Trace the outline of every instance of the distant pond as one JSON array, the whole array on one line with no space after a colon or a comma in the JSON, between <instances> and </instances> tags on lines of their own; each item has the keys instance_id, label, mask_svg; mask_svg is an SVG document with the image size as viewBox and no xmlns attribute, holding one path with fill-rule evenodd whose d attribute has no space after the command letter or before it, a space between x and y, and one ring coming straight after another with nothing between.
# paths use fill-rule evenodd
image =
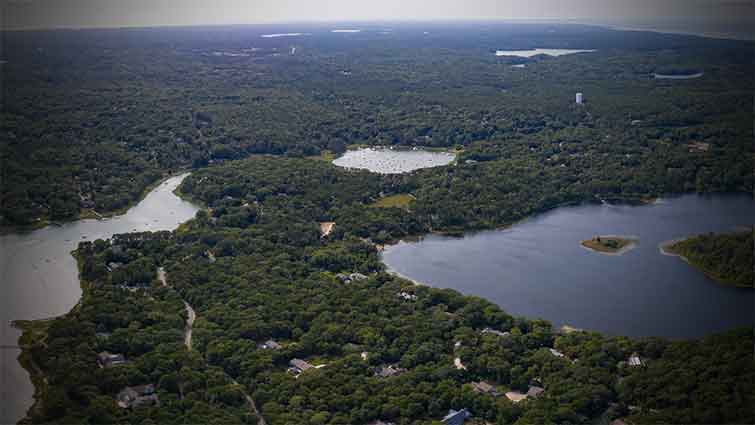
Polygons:
<instances>
[{"instance_id":1,"label":"distant pond","mask_svg":"<svg viewBox=\"0 0 755 425\"><path fill-rule=\"evenodd\" d=\"M495 53L496 56L513 56L517 57L530 58L538 55L559 56L581 53L589 53L597 51L593 49L553 49L535 48L537 49L523 50L497 50Z\"/></svg>"},{"instance_id":2,"label":"distant pond","mask_svg":"<svg viewBox=\"0 0 755 425\"><path fill-rule=\"evenodd\" d=\"M704 72L695 72L693 73L679 73L669 74L657 73L653 73L653 79L664 79L679 80L694 79L702 77L704 74Z\"/></svg>"},{"instance_id":3,"label":"distant pond","mask_svg":"<svg viewBox=\"0 0 755 425\"><path fill-rule=\"evenodd\" d=\"M198 207L177 197L173 191L189 173L166 179L141 201L123 215L101 220L89 219L66 223L60 226L52 225L27 233L15 233L0 236L0 268L3 272L0 302L0 339L2 346L0 353L0 392L0 424L15 423L23 417L33 401L33 387L28 374L16 360L20 352L16 347L21 332L10 326L10 321L40 319L55 317L68 313L81 297L81 291L76 261L71 254L81 241L111 238L114 234L146 231L173 230L180 224L194 217Z\"/></svg>"},{"instance_id":4,"label":"distant pond","mask_svg":"<svg viewBox=\"0 0 755 425\"><path fill-rule=\"evenodd\" d=\"M339 167L355 169L363 169L382 174L392 174L405 173L420 169L448 165L457 157L451 152L439 152L415 149L363 148L365 149L350 150L332 162Z\"/></svg>"},{"instance_id":5,"label":"distant pond","mask_svg":"<svg viewBox=\"0 0 755 425\"><path fill-rule=\"evenodd\" d=\"M437 287L454 289L466 294L479 296L494 302L513 315L550 320L555 326L567 325L614 335L684 338L697 337L739 326L754 326L754 290L726 286L716 283L678 258L659 254L659 244L669 240L712 231L728 231L755 224L755 203L751 195L730 194L709 196L689 195L661 200L655 204L643 206L591 205L560 208L522 222L507 230L487 231L456 238L431 235L418 242L402 242L383 251L383 260L389 269L413 280ZM605 234L631 235L639 240L638 247L620 256L609 256L587 250L580 245L581 240Z\"/></svg>"}]
</instances>

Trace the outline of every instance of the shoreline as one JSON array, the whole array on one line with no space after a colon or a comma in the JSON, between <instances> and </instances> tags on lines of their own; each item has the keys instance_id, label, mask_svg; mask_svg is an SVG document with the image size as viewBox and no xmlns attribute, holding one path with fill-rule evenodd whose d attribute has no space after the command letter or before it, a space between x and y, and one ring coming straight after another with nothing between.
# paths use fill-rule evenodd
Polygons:
<instances>
[{"instance_id":1,"label":"shoreline","mask_svg":"<svg viewBox=\"0 0 755 425\"><path fill-rule=\"evenodd\" d=\"M25 415L19 419L18 424L27 424L31 423L30 413L40 408L40 403L44 398L49 385L47 377L44 372L34 360L31 355L30 350L35 345L40 343L44 344L47 337L48 326L55 320L69 315L79 310L84 300L88 295L89 285L87 281L81 279L80 274L82 265L76 249L69 253L76 260L79 284L82 294L76 304L67 312L61 315L37 319L23 319L11 320L11 326L21 331L18 343L20 353L16 360L20 363L21 367L28 373L34 389L33 402L28 408Z\"/></svg>"},{"instance_id":2,"label":"shoreline","mask_svg":"<svg viewBox=\"0 0 755 425\"><path fill-rule=\"evenodd\" d=\"M95 220L102 221L111 218L123 216L132 208L145 199L148 194L164 182L174 177L191 172L191 168L183 168L163 176L146 186L142 191L138 197L132 200L126 205L118 209L106 212L98 212L91 208L81 209L77 216L59 220L52 220L45 218L41 218L33 224L21 225L16 224L10 225L0 225L0 236L4 236L16 234L25 234L32 233L50 226L61 227L67 224L87 220Z\"/></svg>"},{"instance_id":3,"label":"shoreline","mask_svg":"<svg viewBox=\"0 0 755 425\"><path fill-rule=\"evenodd\" d=\"M753 286L744 285L733 283L717 276L707 271L693 262L687 257L680 253L674 251L670 248L676 244L688 240L697 236L697 234L685 237L672 239L670 240L664 241L658 244L658 249L661 255L672 257L677 257L689 265L693 269L698 271L704 275L710 280L719 285L735 288L748 289L755 289L755 287ZM732 233L739 233L737 232L729 232Z\"/></svg>"},{"instance_id":4,"label":"shoreline","mask_svg":"<svg viewBox=\"0 0 755 425\"><path fill-rule=\"evenodd\" d=\"M20 353L16 360L29 375L34 391L32 396L34 401L28 408L25 415L17 421L20 425L30 423L30 413L39 408L39 403L43 399L47 386L47 378L43 371L31 358L30 349L36 344L44 341L48 324L57 319L65 317L79 310L88 297L91 284L81 277L82 264L77 253L78 248L68 252L76 261L78 283L81 290L81 295L76 303L66 312L60 315L35 319L16 319L10 320L10 326L21 331L18 341ZM141 202L153 191L170 179L191 174L191 170L182 170L163 177L150 184L143 192L138 199L126 208L114 212L110 215L101 219L94 219L88 218L71 220L66 223L74 223L78 221L92 220L103 221L124 216ZM178 187L170 192L183 201L192 203L199 209L206 208L203 203L199 203L192 200L187 200L178 193ZM183 223L181 223L173 230L178 230Z\"/></svg>"}]
</instances>

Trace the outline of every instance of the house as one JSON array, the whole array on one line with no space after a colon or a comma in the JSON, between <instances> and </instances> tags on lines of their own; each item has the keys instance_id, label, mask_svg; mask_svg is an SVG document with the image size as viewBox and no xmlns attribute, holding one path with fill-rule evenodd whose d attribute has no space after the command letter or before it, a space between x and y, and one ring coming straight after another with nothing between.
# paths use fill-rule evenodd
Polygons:
<instances>
[{"instance_id":1,"label":"house","mask_svg":"<svg viewBox=\"0 0 755 425\"><path fill-rule=\"evenodd\" d=\"M474 391L481 394L488 394L494 397L498 397L499 394L494 386L484 381L479 381L481 382L476 382L470 383Z\"/></svg>"},{"instance_id":2,"label":"house","mask_svg":"<svg viewBox=\"0 0 755 425\"><path fill-rule=\"evenodd\" d=\"M266 349L279 350L283 347L275 341L271 339L270 339L259 345L258 347L262 349Z\"/></svg>"},{"instance_id":3,"label":"house","mask_svg":"<svg viewBox=\"0 0 755 425\"><path fill-rule=\"evenodd\" d=\"M368 279L368 277L367 276L360 273L352 273L349 275L349 279L352 281L359 281Z\"/></svg>"},{"instance_id":4,"label":"house","mask_svg":"<svg viewBox=\"0 0 755 425\"><path fill-rule=\"evenodd\" d=\"M121 354L115 354L104 351L97 355L97 362L101 368L106 368L120 365L126 363L125 357Z\"/></svg>"},{"instance_id":5,"label":"house","mask_svg":"<svg viewBox=\"0 0 755 425\"><path fill-rule=\"evenodd\" d=\"M630 367L634 367L643 366L644 364L643 360L639 357L639 354L635 352L630 356L628 360L628 364Z\"/></svg>"},{"instance_id":6,"label":"house","mask_svg":"<svg viewBox=\"0 0 755 425\"><path fill-rule=\"evenodd\" d=\"M403 298L404 300L411 301L416 301L418 297L416 295L412 294L403 291L396 294L399 298Z\"/></svg>"},{"instance_id":7,"label":"house","mask_svg":"<svg viewBox=\"0 0 755 425\"><path fill-rule=\"evenodd\" d=\"M509 391L511 392L506 392L505 395L510 401L514 403L518 403L527 398L527 395L521 393L517 391Z\"/></svg>"},{"instance_id":8,"label":"house","mask_svg":"<svg viewBox=\"0 0 755 425\"><path fill-rule=\"evenodd\" d=\"M441 421L442 423L450 425L463 425L466 419L471 418L471 413L466 409L462 409L458 411L451 409L448 413Z\"/></svg>"},{"instance_id":9,"label":"house","mask_svg":"<svg viewBox=\"0 0 755 425\"><path fill-rule=\"evenodd\" d=\"M544 388L537 386L530 386L527 393L527 397L537 398L538 397L545 391Z\"/></svg>"},{"instance_id":10,"label":"house","mask_svg":"<svg viewBox=\"0 0 755 425\"><path fill-rule=\"evenodd\" d=\"M375 370L375 375L382 378L388 378L392 377L397 376L407 371L405 369L391 365L382 365Z\"/></svg>"},{"instance_id":11,"label":"house","mask_svg":"<svg viewBox=\"0 0 755 425\"><path fill-rule=\"evenodd\" d=\"M467 370L466 366L463 364L459 356L454 359L454 366L455 366L457 370Z\"/></svg>"},{"instance_id":12,"label":"house","mask_svg":"<svg viewBox=\"0 0 755 425\"><path fill-rule=\"evenodd\" d=\"M511 335L510 332L504 332L487 327L480 332L483 334L492 334L501 337L507 337Z\"/></svg>"},{"instance_id":13,"label":"house","mask_svg":"<svg viewBox=\"0 0 755 425\"><path fill-rule=\"evenodd\" d=\"M345 283L349 283L355 281L359 281L368 279L368 277L367 276L360 273L356 273L346 274L340 273L336 275L336 278L340 280L341 282Z\"/></svg>"},{"instance_id":14,"label":"house","mask_svg":"<svg viewBox=\"0 0 755 425\"><path fill-rule=\"evenodd\" d=\"M316 367L301 359L295 358L289 362L290 367L289 367L288 371L296 376L310 369L314 368Z\"/></svg>"},{"instance_id":15,"label":"house","mask_svg":"<svg viewBox=\"0 0 755 425\"><path fill-rule=\"evenodd\" d=\"M554 348L549 348L550 353L554 356L560 358L564 358L565 356L565 355L557 350L553 349Z\"/></svg>"},{"instance_id":16,"label":"house","mask_svg":"<svg viewBox=\"0 0 755 425\"><path fill-rule=\"evenodd\" d=\"M154 385L150 384L131 387L127 387L125 388L117 394L117 405L122 408L134 408L155 405L159 405L159 400L155 392Z\"/></svg>"},{"instance_id":17,"label":"house","mask_svg":"<svg viewBox=\"0 0 755 425\"><path fill-rule=\"evenodd\" d=\"M106 267L109 272L111 272L123 266L123 263L117 262L109 262Z\"/></svg>"}]
</instances>

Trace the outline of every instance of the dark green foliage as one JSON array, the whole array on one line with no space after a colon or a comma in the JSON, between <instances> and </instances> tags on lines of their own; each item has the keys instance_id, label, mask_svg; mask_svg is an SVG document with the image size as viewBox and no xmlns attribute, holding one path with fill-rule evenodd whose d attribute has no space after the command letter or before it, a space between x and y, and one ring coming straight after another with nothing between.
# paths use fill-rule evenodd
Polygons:
<instances>
[{"instance_id":1,"label":"dark green foliage","mask_svg":"<svg viewBox=\"0 0 755 425\"><path fill-rule=\"evenodd\" d=\"M497 164L479 167L485 180L469 179L465 174L431 176L438 190L455 187L442 202L452 202L433 224L448 228L472 221L479 227L529 213L529 206L507 196L528 187L549 191L548 205L579 201L594 195L607 199L633 199L669 192L700 191L752 191L753 43L635 32L622 32L579 26L553 26L492 24L436 28L431 38L410 27L386 37L372 30L347 38L323 35L320 27L310 28L313 36L296 40L299 54L285 55L292 40L260 38L261 34L287 29L243 27L15 32L4 34L4 88L0 130L2 177L0 197L0 225L35 224L41 219L58 220L74 218L85 207L104 213L125 209L164 174L188 167L202 167L255 154L314 156L327 149L339 154L350 144L465 147L466 158ZM536 46L597 48L596 53L551 58L543 56L525 60L494 57L497 48L530 48ZM667 69L704 70L703 78L688 81L652 80L651 72ZM482 187L499 203L491 211L469 211L471 197L477 197ZM587 103L581 107L573 105L575 91L585 92ZM710 144L706 152L689 148L696 141ZM510 68L517 62L527 62L527 69ZM496 211L515 207L503 217Z\"/></svg>"},{"instance_id":2,"label":"dark green foliage","mask_svg":"<svg viewBox=\"0 0 755 425\"><path fill-rule=\"evenodd\" d=\"M694 266L698 268L711 277L722 282L749 287L753 287L755 267L753 263L755 244L752 231L729 234L709 234L696 236L673 244L669 249L673 252L683 256Z\"/></svg>"},{"instance_id":3,"label":"dark green foliage","mask_svg":"<svg viewBox=\"0 0 755 425\"><path fill-rule=\"evenodd\" d=\"M263 157L253 158L193 173L180 189L210 206L175 233L120 235L110 244L100 241L80 244L78 256L92 270L117 257L128 265L149 260L166 268L171 288L161 287L154 278L150 287L131 292L111 284L111 273L97 274L78 311L52 323L46 346L33 346L32 353L50 379L51 388L33 422L115 419L136 424L148 418L160 423L205 422L239 423L254 421L239 391L244 388L255 400L268 424L363 424L379 418L402 424L431 424L452 408L469 408L477 418L498 424L589 423L628 416L633 423L752 423L753 384L752 329L738 330L699 341L634 340L580 332L558 335L547 322L512 317L490 302L453 291L417 286L384 272L372 240L381 232L398 238L412 228L426 231L423 215L398 208L369 208L380 191L411 187L423 192L425 172L399 178L344 171L322 161ZM114 408L112 396L121 386L149 382L156 383L162 406L126 412ZM483 379L496 384L500 391L525 390L534 383L545 388L543 396L517 404L472 392L467 383ZM194 351L188 353L181 344L184 314L182 299L191 304L199 316L194 325ZM102 349L125 353L130 364L109 370L92 368L95 354ZM327 366L293 377L285 371L292 357ZM407 371L393 378L377 378L375 367L393 363ZM222 219L252 208L256 212L254 221L228 223ZM336 221L337 231L322 239L316 222L325 219ZM335 275L361 271L368 279L344 283ZM647 366L630 367L625 362L636 351ZM280 350L262 349L257 345L272 338L283 346ZM480 332L486 326L511 333L505 337ZM415 301L396 296L402 290L417 296ZM454 368L454 357L462 359L467 370ZM547 348L556 348L566 356L558 359ZM103 341L95 332L113 333ZM244 387L228 384L232 376ZM363 350L369 353L366 361L359 356ZM538 202L532 209L548 207Z\"/></svg>"}]
</instances>

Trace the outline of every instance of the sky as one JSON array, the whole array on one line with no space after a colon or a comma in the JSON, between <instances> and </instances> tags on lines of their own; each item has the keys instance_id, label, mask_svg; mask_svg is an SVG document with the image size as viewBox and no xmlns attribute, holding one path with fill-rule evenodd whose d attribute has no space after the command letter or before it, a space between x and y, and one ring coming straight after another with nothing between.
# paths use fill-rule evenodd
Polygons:
<instances>
[{"instance_id":1,"label":"sky","mask_svg":"<svg viewBox=\"0 0 755 425\"><path fill-rule=\"evenodd\" d=\"M0 0L3 26L7 29L112 27L189 25L245 24L314 21L365 21L511 19L563 19L602 22L637 22L669 20L689 20L723 23L752 23L755 27L755 0L159 0L158 0Z\"/></svg>"}]
</instances>

